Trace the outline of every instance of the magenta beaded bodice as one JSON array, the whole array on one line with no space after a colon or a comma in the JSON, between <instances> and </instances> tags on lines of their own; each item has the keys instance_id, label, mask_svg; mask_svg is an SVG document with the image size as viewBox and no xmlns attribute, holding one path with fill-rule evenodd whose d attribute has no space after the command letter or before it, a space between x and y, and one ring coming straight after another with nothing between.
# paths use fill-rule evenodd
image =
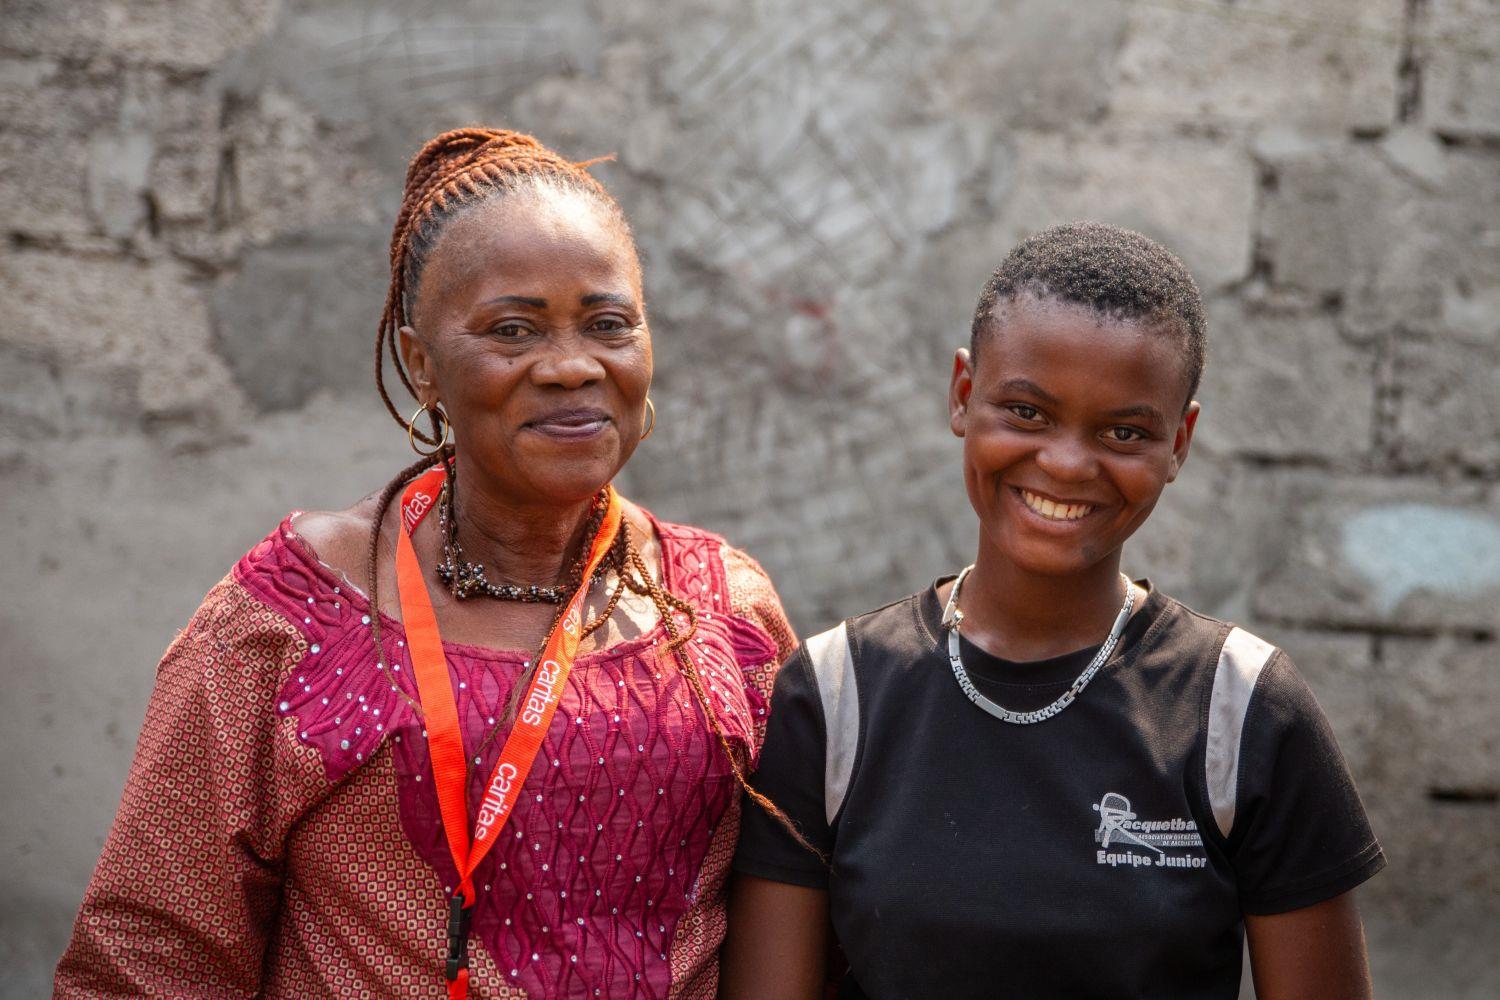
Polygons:
<instances>
[{"instance_id":1,"label":"magenta beaded bodice","mask_svg":"<svg viewBox=\"0 0 1500 1000\"><path fill-rule=\"evenodd\" d=\"M671 980L668 957L677 923L691 906L713 829L739 791L724 753L667 648L660 624L642 637L578 657L541 751L499 843L474 876L480 890L472 927L508 979L533 997L667 995ZM400 622L384 619L385 669L374 658L368 605L289 539L272 537L245 557L239 574L250 588L299 622L308 642L308 656L282 687L276 710L295 720L299 739L317 748L332 781L389 745L394 760L402 826L419 855L440 874L449 893L457 879L446 845L420 720L398 688L416 698ZM698 628L688 647L731 745L747 762L754 756L756 721L766 713L766 698L746 681L744 668L763 669L777 659L777 647L762 628L732 613L719 539L705 533L661 525L664 584L698 609ZM526 661L526 654L448 644L446 650L467 748L472 755L492 729ZM470 781L471 816L504 739L494 739L475 759Z\"/></svg>"}]
</instances>

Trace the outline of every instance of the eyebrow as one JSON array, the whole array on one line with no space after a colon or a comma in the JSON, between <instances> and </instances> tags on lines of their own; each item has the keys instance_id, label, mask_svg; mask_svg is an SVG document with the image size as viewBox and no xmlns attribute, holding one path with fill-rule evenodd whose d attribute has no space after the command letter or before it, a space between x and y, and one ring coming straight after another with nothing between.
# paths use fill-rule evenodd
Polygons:
<instances>
[{"instance_id":1,"label":"eyebrow","mask_svg":"<svg viewBox=\"0 0 1500 1000\"><path fill-rule=\"evenodd\" d=\"M1021 378L1013 378L1002 383L999 387L1002 391L1027 393L1053 405L1059 402L1058 398L1051 394L1029 379Z\"/></svg>"},{"instance_id":2,"label":"eyebrow","mask_svg":"<svg viewBox=\"0 0 1500 1000\"><path fill-rule=\"evenodd\" d=\"M547 301L542 298L514 295L501 295L481 303L481 307L502 304L517 304L524 305L537 309L546 309Z\"/></svg>"},{"instance_id":3,"label":"eyebrow","mask_svg":"<svg viewBox=\"0 0 1500 1000\"><path fill-rule=\"evenodd\" d=\"M1032 381L1024 378L1015 378L1004 382L998 387L1003 391L1029 394L1051 405L1056 405L1060 402L1057 397L1048 392ZM1141 404L1111 411L1106 415L1111 419L1141 418L1164 425L1166 422L1161 412L1151 405Z\"/></svg>"},{"instance_id":4,"label":"eyebrow","mask_svg":"<svg viewBox=\"0 0 1500 1000\"><path fill-rule=\"evenodd\" d=\"M610 293L595 293L585 295L580 298L580 305L588 306L605 303L618 305L627 308L635 308L635 303L631 298L621 295Z\"/></svg>"},{"instance_id":5,"label":"eyebrow","mask_svg":"<svg viewBox=\"0 0 1500 1000\"><path fill-rule=\"evenodd\" d=\"M1143 404L1111 411L1108 415L1111 419L1141 418L1161 424L1166 422L1160 411L1151 406Z\"/></svg>"}]
</instances>

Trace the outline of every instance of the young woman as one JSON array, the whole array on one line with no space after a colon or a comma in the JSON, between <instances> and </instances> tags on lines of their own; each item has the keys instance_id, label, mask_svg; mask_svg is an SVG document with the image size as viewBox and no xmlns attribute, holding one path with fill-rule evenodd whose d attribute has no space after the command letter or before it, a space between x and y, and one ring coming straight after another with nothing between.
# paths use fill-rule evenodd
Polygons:
<instances>
[{"instance_id":1,"label":"young woman","mask_svg":"<svg viewBox=\"0 0 1500 1000\"><path fill-rule=\"evenodd\" d=\"M1248 632L1200 615L1120 570L1121 550L1184 465L1200 409L1194 398L1203 364L1204 319L1198 290L1180 262L1159 245L1128 231L1087 222L1050 229L1017 246L988 283L976 313L970 349L957 351L950 388L951 429L963 440L963 478L981 526L973 565L959 574L808 641L781 671L756 786L782 806L824 858L797 847L780 828L749 815L738 847L722 996L766 1000L821 996L831 932L848 960L840 998L1237 997L1246 935L1260 1000L1363 998L1370 994L1362 934L1351 891L1385 864L1325 718L1286 655Z\"/></svg>"},{"instance_id":2,"label":"young woman","mask_svg":"<svg viewBox=\"0 0 1500 1000\"><path fill-rule=\"evenodd\" d=\"M618 205L587 172L520 133L474 128L438 135L413 159L391 246L391 287L377 343L398 353L397 373L422 406L402 430L428 456L399 474L381 495L341 512L294 515L256 546L212 592L163 660L123 800L56 977L57 996L272 997L711 997L724 925L723 889L739 819L740 774L759 745L771 677L792 639L772 587L753 560L702 530L664 523L615 495L609 484L652 428L652 355L635 244Z\"/></svg>"}]
</instances>

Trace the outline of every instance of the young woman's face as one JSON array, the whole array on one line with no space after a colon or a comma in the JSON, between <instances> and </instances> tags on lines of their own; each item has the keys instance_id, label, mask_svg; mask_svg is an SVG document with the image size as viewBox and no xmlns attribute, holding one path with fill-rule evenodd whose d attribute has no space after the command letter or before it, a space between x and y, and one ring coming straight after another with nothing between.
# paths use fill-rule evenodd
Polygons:
<instances>
[{"instance_id":1,"label":"young woman's face","mask_svg":"<svg viewBox=\"0 0 1500 1000\"><path fill-rule=\"evenodd\" d=\"M1186 457L1198 411L1197 403L1183 407L1188 384L1180 338L1130 322L1102 321L1088 308L1024 296L997 307L974 360L965 349L957 353L950 389L950 416L953 432L964 439L964 477L971 502L980 519L983 542L1021 569L1044 575L1065 575L1087 569L1116 552L1148 517L1166 484L1174 479Z\"/></svg>"},{"instance_id":2,"label":"young woman's face","mask_svg":"<svg viewBox=\"0 0 1500 1000\"><path fill-rule=\"evenodd\" d=\"M456 448L469 467L484 476L485 485L515 501L569 503L588 498L615 476L638 444L645 426L645 402L652 375L652 350L642 301L640 268L630 236L606 208L586 196L544 189L503 195L477 205L448 224L425 262L411 328L402 329L402 345L412 378L424 400L440 403L452 423Z\"/></svg>"}]
</instances>

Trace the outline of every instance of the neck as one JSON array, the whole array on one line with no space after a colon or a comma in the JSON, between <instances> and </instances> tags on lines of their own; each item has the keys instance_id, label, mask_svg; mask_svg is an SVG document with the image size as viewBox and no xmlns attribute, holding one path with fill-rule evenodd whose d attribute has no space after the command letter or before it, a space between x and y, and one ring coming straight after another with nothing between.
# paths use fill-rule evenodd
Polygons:
<instances>
[{"instance_id":1,"label":"neck","mask_svg":"<svg viewBox=\"0 0 1500 1000\"><path fill-rule=\"evenodd\" d=\"M524 585L552 585L560 582L589 541L583 537L592 508L593 498L571 503L520 502L504 499L474 482L473 473L462 469L456 480L455 500L458 541L463 545L466 560L485 565L490 579Z\"/></svg>"},{"instance_id":2,"label":"neck","mask_svg":"<svg viewBox=\"0 0 1500 1000\"><path fill-rule=\"evenodd\" d=\"M963 632L965 637L993 654L1008 659L1022 661L1050 658L1090 646L1105 640L1126 595L1119 571L1120 551L1078 573L1061 576L1041 575L1025 571L982 545L973 570L968 574L958 600L964 613Z\"/></svg>"}]
</instances>

